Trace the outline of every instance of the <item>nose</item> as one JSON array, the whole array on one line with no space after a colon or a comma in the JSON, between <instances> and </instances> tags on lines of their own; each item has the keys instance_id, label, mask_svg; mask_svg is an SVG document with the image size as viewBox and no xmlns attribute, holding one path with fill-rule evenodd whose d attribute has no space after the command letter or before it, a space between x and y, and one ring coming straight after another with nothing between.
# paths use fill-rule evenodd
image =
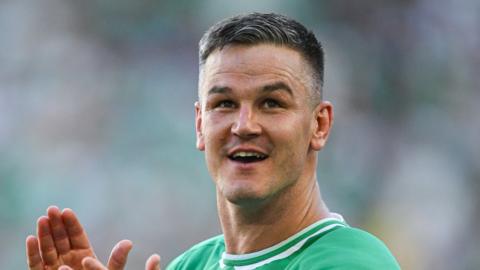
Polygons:
<instances>
[{"instance_id":1,"label":"nose","mask_svg":"<svg viewBox=\"0 0 480 270\"><path fill-rule=\"evenodd\" d=\"M261 127L257 121L256 116L252 108L248 106L241 106L238 113L234 123L233 124L231 130L232 133L240 137L245 139L252 138L258 136L261 132Z\"/></svg>"}]
</instances>

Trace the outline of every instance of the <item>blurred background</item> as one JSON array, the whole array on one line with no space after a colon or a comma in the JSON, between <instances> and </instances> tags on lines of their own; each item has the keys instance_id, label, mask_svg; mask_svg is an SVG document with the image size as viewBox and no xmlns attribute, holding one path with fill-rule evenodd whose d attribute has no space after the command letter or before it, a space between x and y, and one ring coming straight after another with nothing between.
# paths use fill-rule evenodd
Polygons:
<instances>
[{"instance_id":1,"label":"blurred background","mask_svg":"<svg viewBox=\"0 0 480 270\"><path fill-rule=\"evenodd\" d=\"M216 211L213 185L206 170L203 154L195 149L194 114L197 86L197 42L208 27L222 18L251 11L278 12L295 18L314 31L327 50L325 97L335 105L335 125L328 145L320 154L318 173L323 194L331 210L343 214L349 224L371 231L388 245L404 269L480 269L480 235L477 230L480 219L480 90L480 2L475 0L333 1L222 1L218 0L196 1L130 1L124 0L54 1L0 0L0 269L26 269L24 246L25 236L35 233L35 222L50 204L74 209L84 224L99 257L104 261L117 241L126 238L135 242L127 269L142 269L147 257L155 251L162 255L163 266L193 244L220 233Z\"/></svg>"}]
</instances>

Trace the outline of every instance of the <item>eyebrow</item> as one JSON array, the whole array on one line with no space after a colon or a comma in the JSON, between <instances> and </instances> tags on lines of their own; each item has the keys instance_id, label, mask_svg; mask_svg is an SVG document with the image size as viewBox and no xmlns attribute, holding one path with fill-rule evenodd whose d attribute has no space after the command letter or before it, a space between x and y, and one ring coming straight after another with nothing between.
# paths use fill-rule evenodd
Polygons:
<instances>
[{"instance_id":1,"label":"eyebrow","mask_svg":"<svg viewBox=\"0 0 480 270\"><path fill-rule=\"evenodd\" d=\"M282 82L277 82L272 84L266 85L261 88L263 93L264 92L271 92L281 90L283 90L287 92L292 96L293 96L293 92L291 88L286 84ZM208 91L207 95L218 94L224 94L232 92L232 90L230 87L222 86L214 86Z\"/></svg>"},{"instance_id":2,"label":"eyebrow","mask_svg":"<svg viewBox=\"0 0 480 270\"><path fill-rule=\"evenodd\" d=\"M232 89L228 87L218 86L214 86L208 91L207 95L218 94L223 94L228 93L232 91Z\"/></svg>"},{"instance_id":3,"label":"eyebrow","mask_svg":"<svg viewBox=\"0 0 480 270\"><path fill-rule=\"evenodd\" d=\"M287 92L292 96L293 96L293 92L291 88L286 84L282 82L276 82L276 83L264 86L262 89L262 92L271 92L279 90L283 90Z\"/></svg>"}]
</instances>

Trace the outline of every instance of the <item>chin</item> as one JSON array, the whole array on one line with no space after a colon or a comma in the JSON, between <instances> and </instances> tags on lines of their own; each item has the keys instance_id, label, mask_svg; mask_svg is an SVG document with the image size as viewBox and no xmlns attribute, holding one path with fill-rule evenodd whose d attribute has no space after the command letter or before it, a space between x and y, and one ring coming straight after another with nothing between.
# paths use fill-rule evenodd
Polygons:
<instances>
[{"instance_id":1,"label":"chin","mask_svg":"<svg viewBox=\"0 0 480 270\"><path fill-rule=\"evenodd\" d=\"M257 190L251 186L237 186L235 187L223 187L220 191L223 197L228 201L233 204L241 206L251 205L255 205L263 202L268 199L271 195L267 192L262 192L261 190Z\"/></svg>"},{"instance_id":2,"label":"chin","mask_svg":"<svg viewBox=\"0 0 480 270\"><path fill-rule=\"evenodd\" d=\"M241 194L243 195L238 195L226 197L229 202L236 205L241 206L248 206L262 204L260 203L265 202L268 197L257 196L250 194Z\"/></svg>"}]
</instances>

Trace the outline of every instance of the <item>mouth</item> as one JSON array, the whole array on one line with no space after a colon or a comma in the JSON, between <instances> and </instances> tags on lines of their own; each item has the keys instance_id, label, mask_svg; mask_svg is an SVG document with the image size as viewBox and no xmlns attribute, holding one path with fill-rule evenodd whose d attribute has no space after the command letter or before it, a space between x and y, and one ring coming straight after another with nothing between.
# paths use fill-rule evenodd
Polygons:
<instances>
[{"instance_id":1,"label":"mouth","mask_svg":"<svg viewBox=\"0 0 480 270\"><path fill-rule=\"evenodd\" d=\"M228 156L229 159L236 162L246 163L250 163L262 161L268 158L268 155L261 153L253 151L237 151Z\"/></svg>"}]
</instances>

